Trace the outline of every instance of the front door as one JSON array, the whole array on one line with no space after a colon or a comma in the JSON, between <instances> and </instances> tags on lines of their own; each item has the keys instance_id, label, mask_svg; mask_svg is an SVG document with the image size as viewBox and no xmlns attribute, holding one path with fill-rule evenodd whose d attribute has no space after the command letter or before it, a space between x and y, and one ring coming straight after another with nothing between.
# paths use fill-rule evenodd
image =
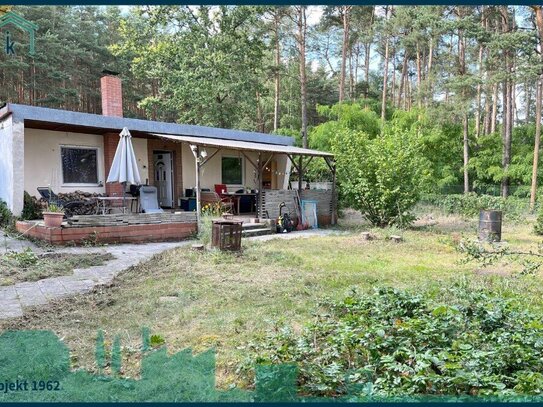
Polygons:
<instances>
[{"instance_id":1,"label":"front door","mask_svg":"<svg viewBox=\"0 0 543 407\"><path fill-rule=\"evenodd\" d=\"M154 152L153 156L154 158L154 166L155 172L154 177L155 185L157 189L159 205L162 207L172 208L174 206L173 197L173 175L172 152Z\"/></svg>"}]
</instances>

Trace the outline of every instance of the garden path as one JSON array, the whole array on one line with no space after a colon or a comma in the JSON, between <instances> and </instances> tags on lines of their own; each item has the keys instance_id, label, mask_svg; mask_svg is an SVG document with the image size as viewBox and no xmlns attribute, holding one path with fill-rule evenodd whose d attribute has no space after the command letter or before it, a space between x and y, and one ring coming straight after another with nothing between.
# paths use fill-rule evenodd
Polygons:
<instances>
[{"instance_id":1,"label":"garden path","mask_svg":"<svg viewBox=\"0 0 543 407\"><path fill-rule=\"evenodd\" d=\"M52 300L84 293L90 291L96 286L110 283L117 274L164 251L193 244L194 240L187 241L140 244L133 244L111 245L99 247L64 247L53 252L58 253L69 253L73 254L94 253L110 253L114 258L103 265L80 269L75 269L72 275L48 278L33 282L24 282L9 286L0 286L0 319L14 318L23 316L25 307L45 305ZM273 239L288 239L329 235L338 232L333 230L324 230L318 229L282 234L260 236L247 238L247 240L265 241ZM16 240L0 234L0 239L5 240L8 250L21 251L28 247L37 252L44 252L44 250L25 240Z\"/></svg>"}]
</instances>

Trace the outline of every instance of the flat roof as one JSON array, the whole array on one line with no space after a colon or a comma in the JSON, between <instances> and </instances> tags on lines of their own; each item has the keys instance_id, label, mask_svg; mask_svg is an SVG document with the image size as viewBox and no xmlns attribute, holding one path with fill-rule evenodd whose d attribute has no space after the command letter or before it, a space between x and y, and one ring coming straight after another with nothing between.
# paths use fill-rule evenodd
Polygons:
<instances>
[{"instance_id":1,"label":"flat roof","mask_svg":"<svg viewBox=\"0 0 543 407\"><path fill-rule=\"evenodd\" d=\"M259 151L259 152L278 153L293 155L293 156L298 155L324 157L333 157L334 155L328 152L324 152L316 150L301 148L293 146L265 144L267 143L249 142L211 138L203 138L187 136L180 136L164 134L154 133L157 137L180 142L185 142L200 146L218 148L226 148L234 150Z\"/></svg>"},{"instance_id":2,"label":"flat roof","mask_svg":"<svg viewBox=\"0 0 543 407\"><path fill-rule=\"evenodd\" d=\"M138 119L107 116L56 109L8 103L5 107L0 107L0 119L10 114L18 121L24 121L25 127L59 131L87 132L98 133L119 132L126 126L134 136L141 136L158 133L168 135L189 136L199 138L208 138L275 145L290 146L294 145L294 138L264 133L193 125L180 124Z\"/></svg>"}]
</instances>

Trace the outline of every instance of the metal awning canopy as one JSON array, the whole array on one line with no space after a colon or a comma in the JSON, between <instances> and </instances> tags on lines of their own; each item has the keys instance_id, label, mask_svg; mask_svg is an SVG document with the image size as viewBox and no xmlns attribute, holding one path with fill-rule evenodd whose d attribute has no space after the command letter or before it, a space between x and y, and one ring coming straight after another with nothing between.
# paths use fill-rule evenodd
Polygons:
<instances>
[{"instance_id":1,"label":"metal awning canopy","mask_svg":"<svg viewBox=\"0 0 543 407\"><path fill-rule=\"evenodd\" d=\"M327 157L334 158L333 154L316 150L300 148L292 146L243 141L219 139L217 138L205 138L186 136L181 136L155 133L151 133L155 136L165 139L181 142L186 142L192 145L215 148L225 148L235 150L255 151L262 152L285 154L293 156L302 156Z\"/></svg>"},{"instance_id":2,"label":"metal awning canopy","mask_svg":"<svg viewBox=\"0 0 543 407\"><path fill-rule=\"evenodd\" d=\"M334 158L333 154L316 150L301 148L288 145L254 142L226 139L175 135L156 133L149 133L152 135L164 139L179 142L184 142L189 144L195 159L196 191L196 206L198 229L199 231L201 220L200 216L201 208L201 190L200 183L202 167L222 149L237 150L255 167L258 179L258 187L257 200L258 216L262 216L262 197L261 192L263 189L262 178L263 180L263 169L275 154L285 154L289 159L298 172L298 189L302 190L302 175L307 166L315 157L322 157L332 173L333 178L332 185L332 224L335 224L335 213L336 207L335 194L336 172ZM205 147L217 149L211 155L206 156L201 155L201 148ZM258 160L250 159L245 153L250 151L258 153ZM270 157L266 160L263 156L265 152ZM304 166L304 157L309 157L306 161Z\"/></svg>"}]
</instances>

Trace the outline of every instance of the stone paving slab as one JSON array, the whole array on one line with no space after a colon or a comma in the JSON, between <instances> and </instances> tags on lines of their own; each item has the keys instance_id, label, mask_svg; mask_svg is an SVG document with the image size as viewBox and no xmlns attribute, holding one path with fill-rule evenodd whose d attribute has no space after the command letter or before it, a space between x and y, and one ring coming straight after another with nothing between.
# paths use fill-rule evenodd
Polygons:
<instances>
[{"instance_id":1,"label":"stone paving slab","mask_svg":"<svg viewBox=\"0 0 543 407\"><path fill-rule=\"evenodd\" d=\"M15 286L8 286L6 287L0 287L0 303L4 300L13 300L17 299L17 292L15 288Z\"/></svg>"},{"instance_id":2,"label":"stone paving slab","mask_svg":"<svg viewBox=\"0 0 543 407\"><path fill-rule=\"evenodd\" d=\"M16 318L24 316L23 315L23 311L21 307L19 306L20 307L6 309L2 309L0 313L0 319Z\"/></svg>"},{"instance_id":3,"label":"stone paving slab","mask_svg":"<svg viewBox=\"0 0 543 407\"><path fill-rule=\"evenodd\" d=\"M65 296L69 294L61 283L55 279L52 278L50 279L39 280L37 283L43 295L49 300Z\"/></svg>"},{"instance_id":4,"label":"stone paving slab","mask_svg":"<svg viewBox=\"0 0 543 407\"><path fill-rule=\"evenodd\" d=\"M16 301L3 301L1 302L0 303L0 317L7 318L19 317L23 315L23 313L21 305Z\"/></svg>"},{"instance_id":5,"label":"stone paving slab","mask_svg":"<svg viewBox=\"0 0 543 407\"><path fill-rule=\"evenodd\" d=\"M67 291L71 294L79 294L91 291L95 285L95 282L91 280L66 279L63 284Z\"/></svg>"},{"instance_id":6,"label":"stone paving slab","mask_svg":"<svg viewBox=\"0 0 543 407\"><path fill-rule=\"evenodd\" d=\"M47 299L41 291L37 282L22 282L24 283L19 283L14 286L17 293L17 297L22 307L25 307L38 305L42 305L47 303Z\"/></svg>"}]
</instances>

